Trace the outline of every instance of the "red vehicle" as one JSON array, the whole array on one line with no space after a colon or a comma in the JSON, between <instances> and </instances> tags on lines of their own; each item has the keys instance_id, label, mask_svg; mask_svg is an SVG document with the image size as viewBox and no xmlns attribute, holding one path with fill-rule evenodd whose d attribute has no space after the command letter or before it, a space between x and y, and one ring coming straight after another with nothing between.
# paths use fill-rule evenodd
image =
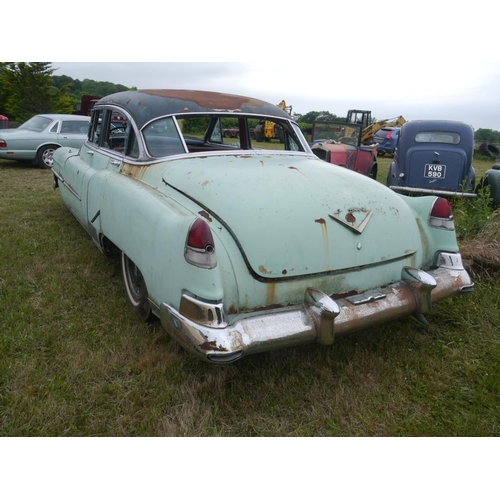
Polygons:
<instances>
[{"instance_id":1,"label":"red vehicle","mask_svg":"<svg viewBox=\"0 0 500 500\"><path fill-rule=\"evenodd\" d=\"M362 124L358 124L342 122L335 122L316 120L313 125L311 149L319 158L327 162L341 166L368 176L374 179L377 177L378 165L377 160L378 144L366 145L361 145L361 140L363 128Z\"/></svg>"},{"instance_id":2,"label":"red vehicle","mask_svg":"<svg viewBox=\"0 0 500 500\"><path fill-rule=\"evenodd\" d=\"M86 95L81 95L81 101L79 107L73 114L86 116L90 116L94 105L101 98L100 96Z\"/></svg>"}]
</instances>

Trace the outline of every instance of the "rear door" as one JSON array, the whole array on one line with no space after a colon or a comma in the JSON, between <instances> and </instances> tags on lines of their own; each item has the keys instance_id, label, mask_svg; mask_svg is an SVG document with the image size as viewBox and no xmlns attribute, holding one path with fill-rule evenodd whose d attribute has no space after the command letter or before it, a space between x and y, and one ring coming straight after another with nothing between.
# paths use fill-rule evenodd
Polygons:
<instances>
[{"instance_id":1,"label":"rear door","mask_svg":"<svg viewBox=\"0 0 500 500\"><path fill-rule=\"evenodd\" d=\"M58 141L63 147L76 147L80 148L86 139L89 127L89 122L80 120L72 120L69 118L62 120L61 124L60 131L57 135Z\"/></svg>"}]
</instances>

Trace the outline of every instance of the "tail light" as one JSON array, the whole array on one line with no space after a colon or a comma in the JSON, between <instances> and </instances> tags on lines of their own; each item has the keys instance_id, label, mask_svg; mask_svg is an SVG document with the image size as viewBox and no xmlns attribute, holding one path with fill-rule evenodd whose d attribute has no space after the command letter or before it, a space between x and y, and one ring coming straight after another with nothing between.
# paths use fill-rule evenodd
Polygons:
<instances>
[{"instance_id":1,"label":"tail light","mask_svg":"<svg viewBox=\"0 0 500 500\"><path fill-rule=\"evenodd\" d=\"M7 146L7 144L5 140L1 139L0 140L0 147L6 148Z\"/></svg>"},{"instance_id":2,"label":"tail light","mask_svg":"<svg viewBox=\"0 0 500 500\"><path fill-rule=\"evenodd\" d=\"M454 222L454 218L451 207L450 202L444 198L439 197L434 201L429 217L428 222L430 226L438 229L451 230L455 230Z\"/></svg>"},{"instance_id":3,"label":"tail light","mask_svg":"<svg viewBox=\"0 0 500 500\"><path fill-rule=\"evenodd\" d=\"M388 140L392 140L393 139L392 135L393 131L392 130L388 132L387 137Z\"/></svg>"},{"instance_id":4,"label":"tail light","mask_svg":"<svg viewBox=\"0 0 500 500\"><path fill-rule=\"evenodd\" d=\"M186 261L195 266L207 269L212 269L216 267L217 263L215 252L215 246L212 233L206 221L198 217L192 224L188 232L185 248L185 255Z\"/></svg>"}]
</instances>

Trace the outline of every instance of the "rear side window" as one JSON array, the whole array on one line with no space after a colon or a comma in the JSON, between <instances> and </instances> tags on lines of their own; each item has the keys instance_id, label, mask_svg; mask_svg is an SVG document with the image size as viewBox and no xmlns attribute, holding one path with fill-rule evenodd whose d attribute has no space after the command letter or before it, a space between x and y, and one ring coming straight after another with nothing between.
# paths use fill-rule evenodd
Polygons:
<instances>
[{"instance_id":1,"label":"rear side window","mask_svg":"<svg viewBox=\"0 0 500 500\"><path fill-rule=\"evenodd\" d=\"M154 157L160 157L185 153L184 147L175 125L173 121L172 117L166 117L157 120L147 125L143 130L143 134L149 154Z\"/></svg>"},{"instance_id":2,"label":"rear side window","mask_svg":"<svg viewBox=\"0 0 500 500\"><path fill-rule=\"evenodd\" d=\"M61 125L61 133L74 134L87 134L89 127L89 123L82 121L63 121Z\"/></svg>"},{"instance_id":3,"label":"rear side window","mask_svg":"<svg viewBox=\"0 0 500 500\"><path fill-rule=\"evenodd\" d=\"M415 142L422 143L435 143L456 144L460 144L460 134L452 132L436 131L428 131L426 132L418 132L415 136Z\"/></svg>"}]
</instances>

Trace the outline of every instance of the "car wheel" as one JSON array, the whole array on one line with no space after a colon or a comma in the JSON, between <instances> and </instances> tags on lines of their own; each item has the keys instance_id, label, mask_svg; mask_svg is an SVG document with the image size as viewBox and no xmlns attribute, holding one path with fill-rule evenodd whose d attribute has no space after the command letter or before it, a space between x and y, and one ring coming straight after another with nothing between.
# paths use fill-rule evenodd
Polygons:
<instances>
[{"instance_id":1,"label":"car wheel","mask_svg":"<svg viewBox=\"0 0 500 500\"><path fill-rule=\"evenodd\" d=\"M148 294L146 284L143 276L140 270L128 256L123 252L121 252L121 268L128 302L132 310L137 314L145 321L150 321L153 317L151 306L148 299Z\"/></svg>"},{"instance_id":2,"label":"car wheel","mask_svg":"<svg viewBox=\"0 0 500 500\"><path fill-rule=\"evenodd\" d=\"M37 155L37 165L42 168L51 169L53 165L53 155L57 147L55 146L44 146L39 149Z\"/></svg>"}]
</instances>

